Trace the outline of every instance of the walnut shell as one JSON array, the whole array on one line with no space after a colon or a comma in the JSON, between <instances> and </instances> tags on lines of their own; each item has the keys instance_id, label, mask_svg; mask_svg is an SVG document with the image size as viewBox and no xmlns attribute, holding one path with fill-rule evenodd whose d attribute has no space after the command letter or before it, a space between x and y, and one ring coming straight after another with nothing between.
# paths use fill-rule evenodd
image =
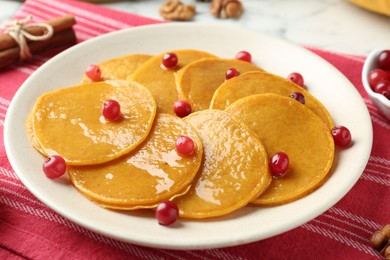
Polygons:
<instances>
[{"instance_id":1,"label":"walnut shell","mask_svg":"<svg viewBox=\"0 0 390 260\"><path fill-rule=\"evenodd\" d=\"M170 0L163 3L160 8L160 14L163 18L168 20L185 21L191 20L195 14L196 10L196 7L192 5L186 5L181 2L182 1L176 0Z\"/></svg>"}]
</instances>

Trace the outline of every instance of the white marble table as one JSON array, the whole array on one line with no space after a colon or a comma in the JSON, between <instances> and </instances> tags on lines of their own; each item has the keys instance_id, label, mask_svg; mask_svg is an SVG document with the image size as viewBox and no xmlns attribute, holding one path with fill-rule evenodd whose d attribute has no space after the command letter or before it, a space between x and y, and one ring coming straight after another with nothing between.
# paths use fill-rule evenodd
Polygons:
<instances>
[{"instance_id":1,"label":"white marble table","mask_svg":"<svg viewBox=\"0 0 390 260\"><path fill-rule=\"evenodd\" d=\"M260 0L242 0L245 10L243 15L239 20L217 19L209 14L209 3L201 3L194 0L181 0L186 3L191 3L197 5L197 14L192 22L201 23L218 23L235 24L287 40L297 44L315 47L333 51L359 55L366 55L375 48L390 48L390 17L381 15L364 10L350 3L346 0ZM158 10L163 1L155 0L128 0L115 3L103 4L111 8L159 19L163 19L158 15ZM23 3L11 0L0 0L0 23L12 17Z\"/></svg>"}]
</instances>

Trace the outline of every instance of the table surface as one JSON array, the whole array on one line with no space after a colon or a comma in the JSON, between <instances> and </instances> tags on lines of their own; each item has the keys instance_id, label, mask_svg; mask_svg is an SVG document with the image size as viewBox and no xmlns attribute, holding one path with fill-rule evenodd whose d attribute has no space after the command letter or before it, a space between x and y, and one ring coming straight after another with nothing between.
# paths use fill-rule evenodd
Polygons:
<instances>
[{"instance_id":1,"label":"table surface","mask_svg":"<svg viewBox=\"0 0 390 260\"><path fill-rule=\"evenodd\" d=\"M195 0L186 0L185 3L195 4L197 9L196 16L192 22L200 23L229 24L237 25L290 41L299 45L310 46L332 51L365 56L372 50L378 48L390 48L390 17L367 11L352 4L346 0L314 0L310 1L300 0L291 1L287 0L274 1L268 0L242 0L245 10L243 16L237 20L229 19L217 19L209 13L209 3L196 2ZM159 15L158 10L163 1L151 0L133 0L102 4L112 8L153 18L162 19ZM11 18L21 6L22 2L10 0L0 0L0 23Z\"/></svg>"},{"instance_id":2,"label":"table surface","mask_svg":"<svg viewBox=\"0 0 390 260\"><path fill-rule=\"evenodd\" d=\"M32 259L50 259L89 258L104 259L108 257L119 259L140 258L153 258L200 259L213 258L236 259L240 257L251 259L259 258L259 253L266 259L288 256L292 259L301 259L303 254L308 259L318 259L318 248L321 248L321 259L379 259L377 252L373 250L368 240L372 233L387 223L390 218L389 190L390 180L390 148L384 140L388 139L389 123L379 115L362 88L360 73L363 65L364 57L356 57L319 50L312 51L332 64L351 81L361 95L367 105L372 121L374 133L374 143L368 163L356 185L339 203L315 219L290 232L254 243L235 247L197 251L175 251L141 247L128 243L112 240L83 228L55 213L40 202L25 188L12 170L6 159L4 145L0 145L0 173L1 177L0 202L1 207L0 228L0 259L16 257ZM309 1L293 0L294 4L284 0L243 0L246 10L240 20L220 20L212 17L208 12L208 3L196 3L199 10L193 22L223 23L239 25L296 43L346 53L365 55L371 50L390 43L388 29L389 18L365 11L342 0L315 0ZM41 19L53 13L59 15L73 11L86 21L74 28L85 40L113 30L137 25L136 20L117 12L109 13L106 9L96 8L87 11L51 0L29 0L24 9L33 12ZM2 127L7 108L16 90L39 66L56 52L37 55L37 59L15 66L0 75L0 136L4 135ZM118 9L154 18L159 18L157 10L162 1L146 0L127 0L109 6ZM0 0L0 22L10 18L20 9L21 2ZM149 19L140 19L139 24L147 24ZM108 26L114 19L120 23ZM350 119L357 118L353 113L349 113ZM196 0L181 0L188 2Z\"/></svg>"}]
</instances>

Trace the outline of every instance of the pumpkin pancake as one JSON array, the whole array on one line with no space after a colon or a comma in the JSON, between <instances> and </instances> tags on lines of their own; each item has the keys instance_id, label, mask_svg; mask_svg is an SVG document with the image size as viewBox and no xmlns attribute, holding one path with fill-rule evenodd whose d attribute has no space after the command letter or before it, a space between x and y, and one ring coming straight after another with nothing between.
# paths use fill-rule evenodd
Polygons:
<instances>
[{"instance_id":1,"label":"pumpkin pancake","mask_svg":"<svg viewBox=\"0 0 390 260\"><path fill-rule=\"evenodd\" d=\"M230 68L236 68L241 74L250 71L259 71L263 70L251 63L234 59L206 58L192 63L177 73L177 80L180 94L182 98L188 100L192 107L192 111L200 111L209 108L215 90L225 81L226 75L226 71Z\"/></svg>"},{"instance_id":2,"label":"pumpkin pancake","mask_svg":"<svg viewBox=\"0 0 390 260\"><path fill-rule=\"evenodd\" d=\"M202 143L196 131L190 124L175 116L167 114L158 114L150 134L143 144L130 153L117 159L107 163L98 165L68 167L68 175L76 187L91 200L104 207L119 209L131 209L155 207L159 202L170 199L187 191L201 164L203 149ZM195 150L193 154L185 156L179 155L175 149L175 140L182 135L190 137L195 142Z\"/></svg>"},{"instance_id":3,"label":"pumpkin pancake","mask_svg":"<svg viewBox=\"0 0 390 260\"><path fill-rule=\"evenodd\" d=\"M215 92L210 105L210 108L219 109L223 110L231 104L241 98L255 94L273 93L288 97L293 92L301 92L305 98L305 105L309 108L325 122L331 130L334 124L328 111L319 101L303 88L287 79L281 77L267 72L253 71L255 72L248 72L232 79L225 81Z\"/></svg>"},{"instance_id":4,"label":"pumpkin pancake","mask_svg":"<svg viewBox=\"0 0 390 260\"><path fill-rule=\"evenodd\" d=\"M266 150L255 134L244 124L225 112L220 110L205 110L188 115L185 119L198 131L204 147L204 156L202 164L198 172L190 189L186 194L175 199L182 217L195 219L215 217L227 214L244 206L263 192L269 185L271 181Z\"/></svg>"},{"instance_id":5,"label":"pumpkin pancake","mask_svg":"<svg viewBox=\"0 0 390 260\"><path fill-rule=\"evenodd\" d=\"M66 160L68 165L85 165L103 163L114 159L131 151L143 141L147 136L153 123L156 112L156 104L150 92L145 88L135 82L119 81L106 81L58 89L40 96L36 102L32 112L32 130L27 129L27 133L31 135L29 139L36 139L45 156L59 154ZM122 117L116 121L106 121L102 114L102 108L104 101L114 99L120 103Z\"/></svg>"},{"instance_id":6,"label":"pumpkin pancake","mask_svg":"<svg viewBox=\"0 0 390 260\"><path fill-rule=\"evenodd\" d=\"M126 80L145 62L152 57L151 55L141 54L132 54L124 56L107 60L97 64L101 71L101 76L102 80ZM93 81L85 75L84 75L80 83L90 83Z\"/></svg>"},{"instance_id":7,"label":"pumpkin pancake","mask_svg":"<svg viewBox=\"0 0 390 260\"><path fill-rule=\"evenodd\" d=\"M179 96L176 84L175 75L176 72L188 64L192 63L194 61L207 57L216 57L213 55L206 52L195 50L175 50L169 52L174 52L178 58L178 65L171 69L169 69L162 67L162 57L166 52L163 53L150 59L141 66L130 78L146 87L151 91L157 102L158 112L165 113L174 114L173 107L174 102L181 98Z\"/></svg>"},{"instance_id":8,"label":"pumpkin pancake","mask_svg":"<svg viewBox=\"0 0 390 260\"><path fill-rule=\"evenodd\" d=\"M289 97L285 97L275 94L259 94L243 98L230 105L225 111L239 118L245 123L255 132L263 143L269 155L270 156L279 151L285 152L289 158L289 166L286 176L279 178L274 178L269 188L260 196L251 202L260 205L270 206L282 204L296 200L308 194L321 185L326 179L330 171L334 157L334 142L329 129L325 123L307 107L299 102Z\"/></svg>"},{"instance_id":9,"label":"pumpkin pancake","mask_svg":"<svg viewBox=\"0 0 390 260\"><path fill-rule=\"evenodd\" d=\"M39 152L43 154L45 153L41 146L36 137L35 131L32 124L33 113L31 111L25 123L25 127L28 139L32 146Z\"/></svg>"}]
</instances>

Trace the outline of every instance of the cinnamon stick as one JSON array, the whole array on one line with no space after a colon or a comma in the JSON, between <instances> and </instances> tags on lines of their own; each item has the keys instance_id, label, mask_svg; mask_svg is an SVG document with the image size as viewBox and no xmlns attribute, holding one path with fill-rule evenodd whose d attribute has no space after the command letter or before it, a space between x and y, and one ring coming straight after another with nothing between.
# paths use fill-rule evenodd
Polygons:
<instances>
[{"instance_id":1,"label":"cinnamon stick","mask_svg":"<svg viewBox=\"0 0 390 260\"><path fill-rule=\"evenodd\" d=\"M72 27L76 22L76 21L73 15L66 15L61 17L50 20L43 22L52 26L53 28L54 34L68 29ZM17 46L16 42L12 37L7 34L2 34L4 35L0 35L0 51L1 51L12 48ZM44 34L45 32L45 28L39 27L29 27L24 30L33 35L40 36ZM31 42L27 39L26 38L27 42Z\"/></svg>"},{"instance_id":2,"label":"cinnamon stick","mask_svg":"<svg viewBox=\"0 0 390 260\"><path fill-rule=\"evenodd\" d=\"M54 34L50 39L42 41L35 41L29 43L29 49L32 55L33 54L52 48L57 47L61 45L68 45L76 43L76 37L75 32L71 29L67 29ZM15 63L19 61L20 55L20 50L19 46L15 46L17 47L10 48L0 51L0 69Z\"/></svg>"}]
</instances>

